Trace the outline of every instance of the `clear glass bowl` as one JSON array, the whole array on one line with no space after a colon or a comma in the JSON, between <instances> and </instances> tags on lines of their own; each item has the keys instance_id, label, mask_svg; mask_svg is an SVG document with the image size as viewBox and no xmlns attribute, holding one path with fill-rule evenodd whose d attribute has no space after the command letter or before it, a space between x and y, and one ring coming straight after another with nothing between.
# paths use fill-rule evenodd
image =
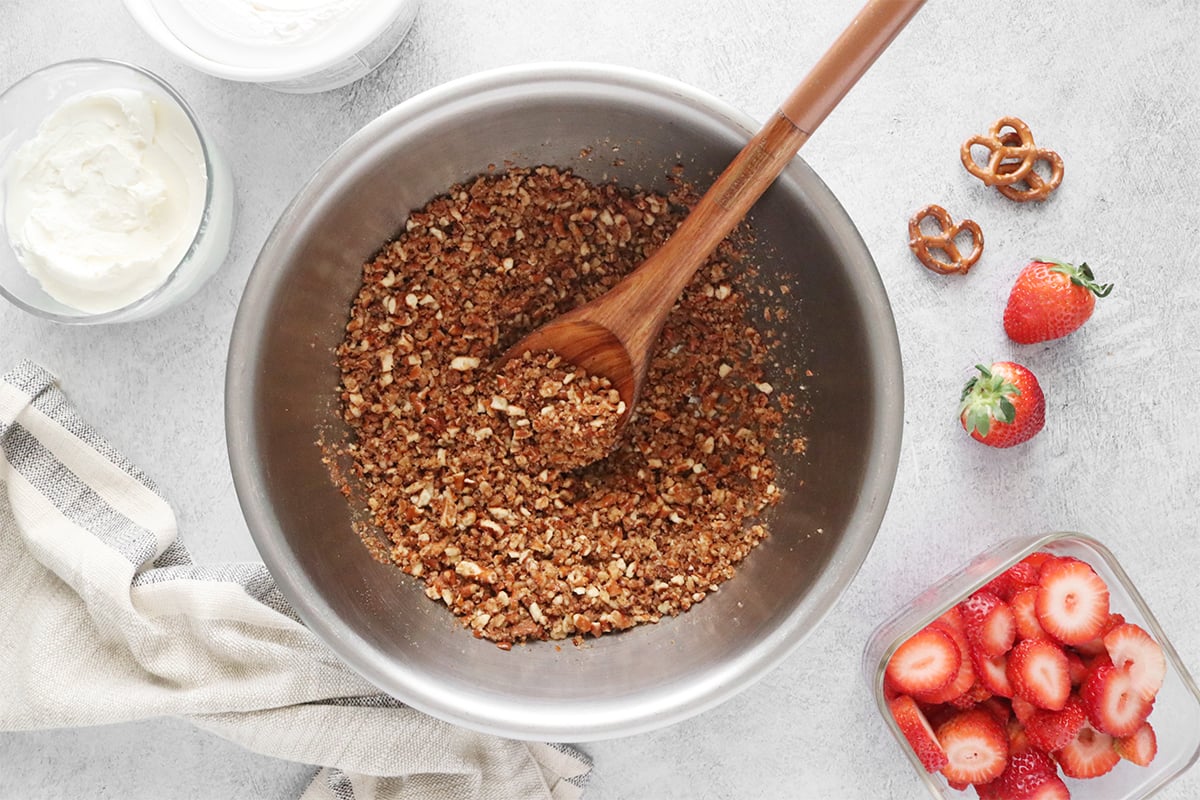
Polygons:
<instances>
[{"instance_id":1,"label":"clear glass bowl","mask_svg":"<svg viewBox=\"0 0 1200 800\"><path fill-rule=\"evenodd\" d=\"M227 163L183 99L166 82L139 67L115 61L94 59L69 61L48 66L25 77L0 94L0 294L30 314L62 323L89 324L132 321L151 317L185 301L222 265L228 252L233 230L235 205L232 174ZM25 142L34 137L42 121L66 101L80 94L111 89L133 89L145 92L160 102L175 105L194 128L201 147L207 178L203 216L188 250L159 287L122 307L98 314L70 307L50 296L24 267L13 250L4 221L6 170L10 155Z\"/></svg>"},{"instance_id":2,"label":"clear glass bowl","mask_svg":"<svg viewBox=\"0 0 1200 800\"><path fill-rule=\"evenodd\" d=\"M1146 630L1160 644L1167 662L1167 674L1149 719L1156 732L1158 754L1148 767L1140 767L1123 760L1108 774L1091 780L1064 779L1074 800L1136 800L1149 797L1186 770L1200 757L1200 692L1153 614L1112 553L1094 538L1078 533L1054 533L1041 536L1010 539L983 553L962 568L942 578L874 630L864 650L863 671L881 717L932 796L941 800L976 797L973 791L952 790L940 773L927 773L893 719L884 696L883 682L886 665L901 643L1032 552L1045 551L1060 556L1072 556L1088 563L1108 585L1111 609Z\"/></svg>"}]
</instances>

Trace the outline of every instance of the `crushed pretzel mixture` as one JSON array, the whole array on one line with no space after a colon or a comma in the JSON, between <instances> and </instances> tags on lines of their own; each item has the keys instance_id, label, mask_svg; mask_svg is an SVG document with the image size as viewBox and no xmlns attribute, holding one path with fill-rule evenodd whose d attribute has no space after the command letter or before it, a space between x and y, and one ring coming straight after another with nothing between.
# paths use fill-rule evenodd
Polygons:
<instances>
[{"instance_id":1,"label":"crushed pretzel mixture","mask_svg":"<svg viewBox=\"0 0 1200 800\"><path fill-rule=\"evenodd\" d=\"M541 408L533 398L506 393L508 377L491 369L508 347L535 327L601 294L663 243L698 198L682 183L667 196L590 183L569 172L546 166L500 170L455 187L409 217L404 231L363 267L363 279L339 351L342 410L353 436L340 452L352 463L353 483L342 490L363 495L372 527L387 538L381 556L425 582L427 596L443 603L477 635L507 648L525 640L593 637L685 611L734 575L735 567L768 532L757 518L779 498L770 446L777 443L789 398L767 383L768 348L759 332L746 322L745 285L752 272L730 240L700 269L666 323L640 400L613 451L604 459L572 472L529 445L541 434L560 435L555 417L539 432ZM541 370L546 391L568 382L551 358L517 364ZM360 530L369 546L379 534ZM607 386L589 385L607 399Z\"/></svg>"},{"instance_id":2,"label":"crushed pretzel mixture","mask_svg":"<svg viewBox=\"0 0 1200 800\"><path fill-rule=\"evenodd\" d=\"M491 401L494 408L530 418L523 424L532 430L532 435L526 432L518 439L515 431L511 453L524 454L532 464L551 466L569 470L585 466L605 457L615 446L621 420L627 408L607 377L589 374L581 368L568 363L552 351L528 352L505 362L497 373L498 395Z\"/></svg>"}]
</instances>

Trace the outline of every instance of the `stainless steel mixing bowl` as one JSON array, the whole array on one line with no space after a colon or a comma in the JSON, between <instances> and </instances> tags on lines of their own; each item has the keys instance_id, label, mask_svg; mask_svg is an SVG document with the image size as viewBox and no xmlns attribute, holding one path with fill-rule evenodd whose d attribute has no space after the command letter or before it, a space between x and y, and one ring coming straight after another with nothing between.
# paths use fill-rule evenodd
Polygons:
<instances>
[{"instance_id":1,"label":"stainless steel mixing bowl","mask_svg":"<svg viewBox=\"0 0 1200 800\"><path fill-rule=\"evenodd\" d=\"M672 723L713 707L753 683L790 654L827 613L860 567L881 522L897 468L902 422L901 362L893 317L871 257L849 218L819 178L797 157L751 213L763 284L792 286L785 359L811 369L803 395L811 406L805 455L784 455L783 502L770 516L772 534L746 561L735 578L684 615L585 643L535 643L506 652L473 637L444 607L427 599L418 581L373 560L351 527L352 509L333 485L314 441L339 430L334 357L365 260L401 229L408 214L453 184L506 162L569 166L587 178L665 188L667 172L678 163L702 185L729 161L757 127L753 120L698 90L653 75L605 66L543 65L497 71L460 80L408 100L363 128L334 153L296 197L265 244L245 290L232 336L227 375L227 436L235 485L251 532L264 560L300 616L344 661L383 690L428 713L471 728L515 737L575 741L627 735Z\"/></svg>"}]
</instances>

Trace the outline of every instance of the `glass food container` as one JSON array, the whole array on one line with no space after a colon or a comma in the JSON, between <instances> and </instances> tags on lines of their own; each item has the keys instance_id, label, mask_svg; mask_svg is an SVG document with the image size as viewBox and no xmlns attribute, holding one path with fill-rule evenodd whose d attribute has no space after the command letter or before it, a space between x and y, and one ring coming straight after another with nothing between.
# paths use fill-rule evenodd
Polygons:
<instances>
[{"instance_id":1,"label":"glass food container","mask_svg":"<svg viewBox=\"0 0 1200 800\"><path fill-rule=\"evenodd\" d=\"M1166 635L1132 581L1111 552L1098 541L1080 533L1060 533L1010 539L979 555L965 566L939 580L875 629L866 645L861 666L880 715L932 797L942 800L976 797L973 788L960 791L950 787L942 774L927 772L893 718L884 691L884 673L891 656L904 641L1027 556L1038 551L1077 558L1088 563L1108 586L1111 610L1144 629L1161 646L1166 662L1166 675L1148 720L1156 732L1158 753L1146 768L1121 760L1109 773L1086 781L1063 777L1073 800L1135 800L1151 796L1191 766L1200 755L1200 693Z\"/></svg>"}]
</instances>

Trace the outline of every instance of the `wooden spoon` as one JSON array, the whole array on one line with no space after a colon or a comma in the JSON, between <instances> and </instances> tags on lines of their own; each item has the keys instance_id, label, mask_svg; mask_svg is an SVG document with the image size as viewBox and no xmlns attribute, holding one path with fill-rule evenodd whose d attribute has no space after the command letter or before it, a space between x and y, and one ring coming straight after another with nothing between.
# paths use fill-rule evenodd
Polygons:
<instances>
[{"instance_id":1,"label":"wooden spoon","mask_svg":"<svg viewBox=\"0 0 1200 800\"><path fill-rule=\"evenodd\" d=\"M529 352L553 351L590 374L607 377L626 405L621 424L627 421L642 389L655 343L672 308L698 268L735 227L831 111L921 7L925 0L870 0L770 119L724 170L668 240L641 265L599 298L564 314L533 331L506 352L501 363Z\"/></svg>"}]
</instances>

